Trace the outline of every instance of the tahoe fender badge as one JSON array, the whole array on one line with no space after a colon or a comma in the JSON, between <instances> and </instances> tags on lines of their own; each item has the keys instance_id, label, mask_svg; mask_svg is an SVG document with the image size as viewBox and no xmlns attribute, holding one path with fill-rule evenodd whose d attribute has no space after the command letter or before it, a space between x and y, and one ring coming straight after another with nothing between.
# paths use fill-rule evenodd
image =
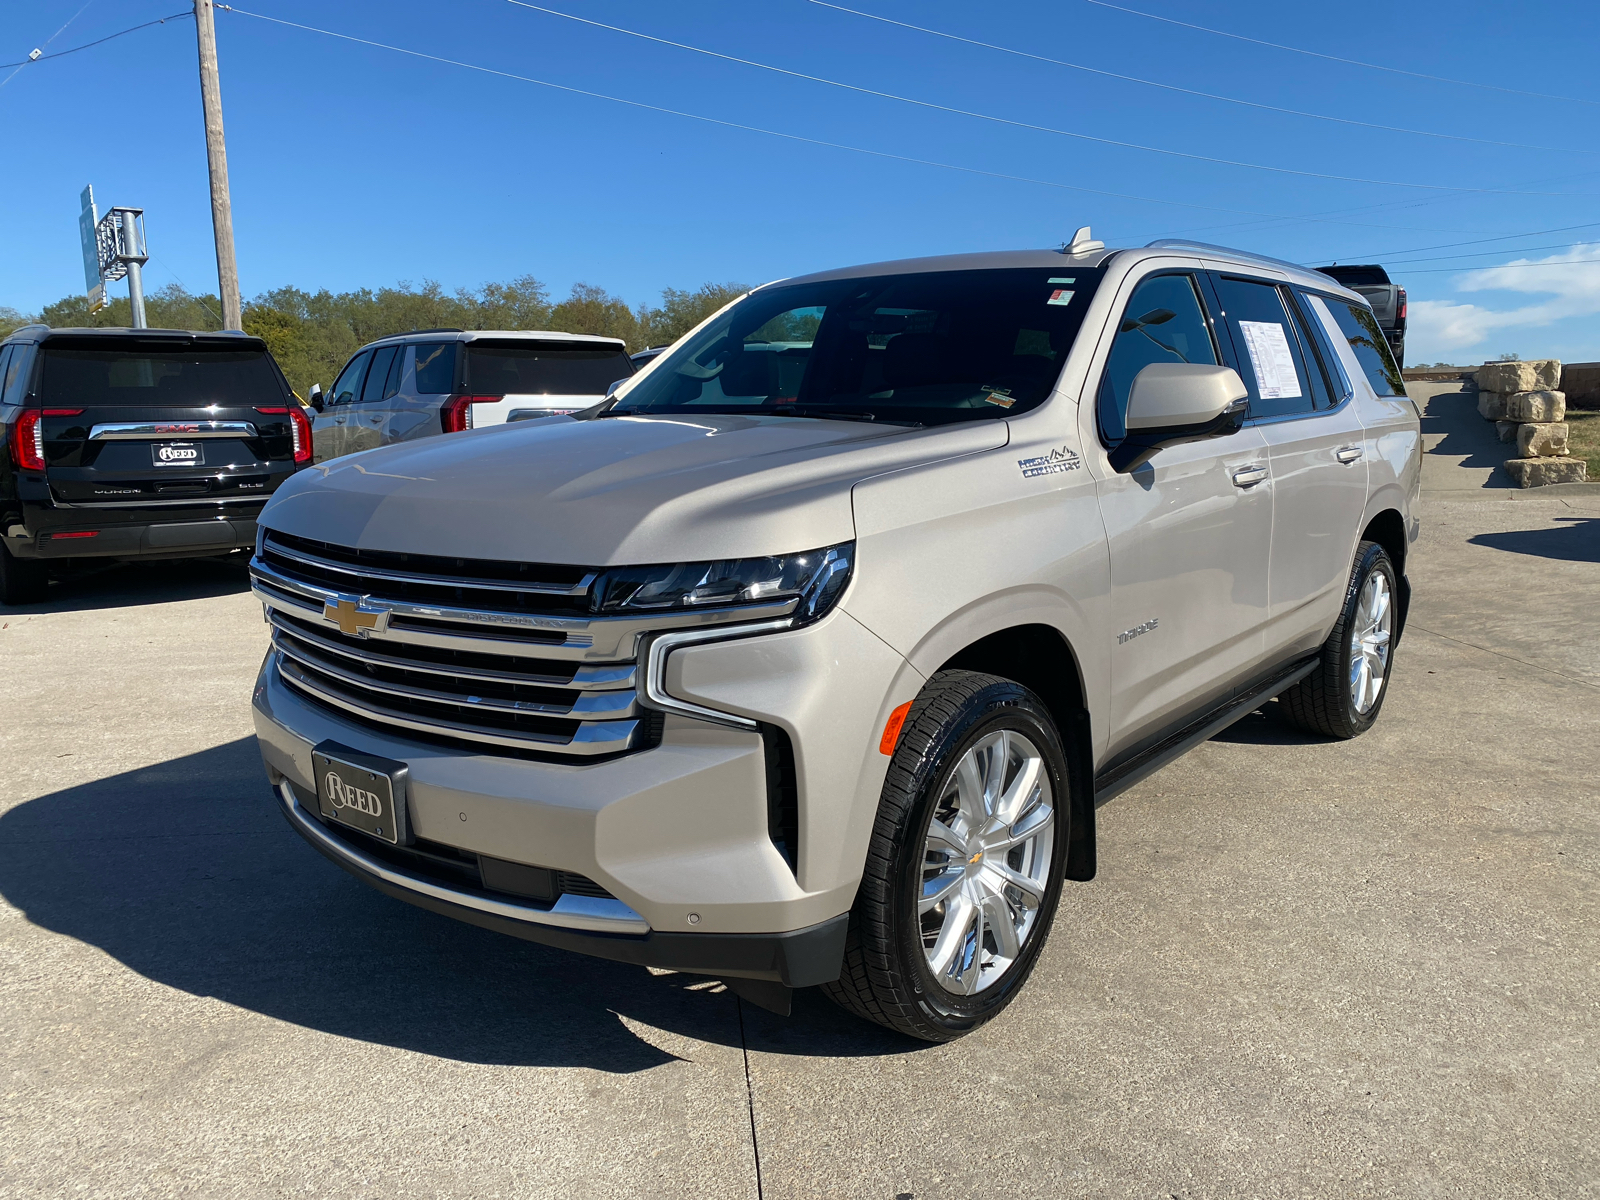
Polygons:
<instances>
[{"instance_id":1,"label":"tahoe fender badge","mask_svg":"<svg viewBox=\"0 0 1600 1200\"><path fill-rule=\"evenodd\" d=\"M1159 623L1157 618L1153 618L1143 623L1117 635L1118 644L1126 643L1157 628Z\"/></svg>"}]
</instances>

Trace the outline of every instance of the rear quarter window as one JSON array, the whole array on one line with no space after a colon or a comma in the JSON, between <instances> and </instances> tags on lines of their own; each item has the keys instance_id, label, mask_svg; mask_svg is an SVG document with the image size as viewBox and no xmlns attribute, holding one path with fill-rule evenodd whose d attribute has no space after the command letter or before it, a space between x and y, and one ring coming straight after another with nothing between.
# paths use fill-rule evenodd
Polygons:
<instances>
[{"instance_id":1,"label":"rear quarter window","mask_svg":"<svg viewBox=\"0 0 1600 1200\"><path fill-rule=\"evenodd\" d=\"M419 395L441 395L453 392L455 388L456 367L459 342L420 343L415 346L415 366L416 390Z\"/></svg>"},{"instance_id":2,"label":"rear quarter window","mask_svg":"<svg viewBox=\"0 0 1600 1200\"><path fill-rule=\"evenodd\" d=\"M1348 342L1364 374L1377 395L1403 397L1406 392L1401 373L1392 356L1385 336L1371 310L1365 306L1330 297L1319 297Z\"/></svg>"}]
</instances>

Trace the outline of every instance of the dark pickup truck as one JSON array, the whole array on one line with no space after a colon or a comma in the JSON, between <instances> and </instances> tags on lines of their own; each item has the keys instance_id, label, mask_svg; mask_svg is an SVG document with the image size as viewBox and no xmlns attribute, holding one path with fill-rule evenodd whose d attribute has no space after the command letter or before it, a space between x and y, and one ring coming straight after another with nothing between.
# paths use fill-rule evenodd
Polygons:
<instances>
[{"instance_id":1,"label":"dark pickup truck","mask_svg":"<svg viewBox=\"0 0 1600 1200\"><path fill-rule=\"evenodd\" d=\"M1391 282L1386 270L1380 265L1336 265L1316 269L1366 298L1388 341L1397 366L1404 368L1404 346L1407 316L1406 289Z\"/></svg>"},{"instance_id":2,"label":"dark pickup truck","mask_svg":"<svg viewBox=\"0 0 1600 1200\"><path fill-rule=\"evenodd\" d=\"M137 329L57 329L36 325L17 330L0 349L0 604L29 603L43 598L53 564L79 558L171 558L222 554L255 545L256 517L277 486L312 459L310 423L262 340L242 334Z\"/></svg>"}]
</instances>

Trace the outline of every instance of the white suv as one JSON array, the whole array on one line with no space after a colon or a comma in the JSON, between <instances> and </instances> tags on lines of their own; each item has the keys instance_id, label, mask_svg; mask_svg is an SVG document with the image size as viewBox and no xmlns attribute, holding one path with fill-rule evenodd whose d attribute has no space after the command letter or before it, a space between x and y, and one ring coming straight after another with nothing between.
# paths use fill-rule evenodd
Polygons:
<instances>
[{"instance_id":1,"label":"white suv","mask_svg":"<svg viewBox=\"0 0 1600 1200\"><path fill-rule=\"evenodd\" d=\"M284 815L321 853L383 892L478 925L612 959L719 977L748 999L787 1012L790 988L819 984L848 1010L921 1038L952 1039L996 1015L1029 977L1068 881L1095 875L1095 807L1275 696L1286 719L1332 738L1359 735L1381 712L1404 618L1420 463L1419 421L1366 302L1320 273L1239 252L1184 242L1108 251L1084 232L1064 249L882 262L759 287L691 332L600 408L337 460L287 481L266 509L252 575L274 633L253 697L259 742Z\"/></svg>"}]
</instances>

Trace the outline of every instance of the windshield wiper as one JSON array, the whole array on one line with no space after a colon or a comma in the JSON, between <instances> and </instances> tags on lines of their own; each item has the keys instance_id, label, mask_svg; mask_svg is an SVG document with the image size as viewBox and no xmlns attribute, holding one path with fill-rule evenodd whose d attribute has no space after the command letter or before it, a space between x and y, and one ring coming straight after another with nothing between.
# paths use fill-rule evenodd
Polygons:
<instances>
[{"instance_id":1,"label":"windshield wiper","mask_svg":"<svg viewBox=\"0 0 1600 1200\"><path fill-rule=\"evenodd\" d=\"M795 416L805 418L847 420L873 422L877 419L875 414L869 411L846 409L826 409L803 405L785 405L784 407L763 410L764 415Z\"/></svg>"}]
</instances>

